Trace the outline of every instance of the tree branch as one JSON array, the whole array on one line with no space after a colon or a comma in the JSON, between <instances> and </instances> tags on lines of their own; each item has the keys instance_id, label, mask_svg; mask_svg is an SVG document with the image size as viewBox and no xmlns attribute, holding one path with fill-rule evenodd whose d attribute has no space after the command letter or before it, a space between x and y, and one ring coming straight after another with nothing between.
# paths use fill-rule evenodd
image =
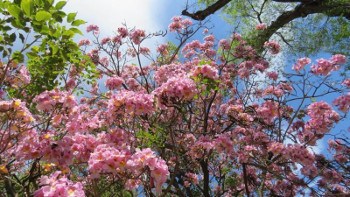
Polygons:
<instances>
[{"instance_id":1,"label":"tree branch","mask_svg":"<svg viewBox=\"0 0 350 197\"><path fill-rule=\"evenodd\" d=\"M255 42L253 44L257 50L262 50L264 43L269 40L272 35L276 33L279 29L295 19L318 13L322 13L330 17L344 17L350 20L350 4L344 1L328 0L273 0L271 1L282 3L299 3L293 10L284 12L280 15L265 30L260 32L256 37L252 38ZM186 9L182 11L182 15L190 17L195 20L203 20L207 17L223 7L228 4L232 0L218 0L213 4L207 7L206 9L198 11L194 13L189 13Z\"/></svg>"},{"instance_id":2,"label":"tree branch","mask_svg":"<svg viewBox=\"0 0 350 197\"><path fill-rule=\"evenodd\" d=\"M321 13L325 14L331 17L345 17L350 20L350 3L336 3L331 0L327 1L314 1L302 3L295 7L293 10L284 12L263 31L256 36L256 37L251 40L254 40L256 49L261 50L265 42L269 40L271 36L284 26L295 19L308 16L312 14ZM286 2L288 1L283 1Z\"/></svg>"},{"instance_id":3,"label":"tree branch","mask_svg":"<svg viewBox=\"0 0 350 197\"><path fill-rule=\"evenodd\" d=\"M189 13L186 9L182 11L182 15L191 17L192 19L201 21L203 20L210 15L215 13L215 12L223 7L228 4L231 0L218 0L217 2L207 7L206 9L198 11L194 13Z\"/></svg>"}]
</instances>

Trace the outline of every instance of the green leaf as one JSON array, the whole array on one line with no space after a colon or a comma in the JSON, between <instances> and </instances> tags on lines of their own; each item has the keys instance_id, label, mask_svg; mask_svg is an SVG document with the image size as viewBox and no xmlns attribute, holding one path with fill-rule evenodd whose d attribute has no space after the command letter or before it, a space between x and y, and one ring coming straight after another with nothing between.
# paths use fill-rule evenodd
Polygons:
<instances>
[{"instance_id":1,"label":"green leaf","mask_svg":"<svg viewBox=\"0 0 350 197\"><path fill-rule=\"evenodd\" d=\"M77 19L79 20L75 20L72 22L72 26L77 26L87 23L83 20Z\"/></svg>"},{"instance_id":2,"label":"green leaf","mask_svg":"<svg viewBox=\"0 0 350 197\"><path fill-rule=\"evenodd\" d=\"M21 3L21 7L25 14L25 15L29 16L31 15L32 1L33 0L22 0Z\"/></svg>"},{"instance_id":3,"label":"green leaf","mask_svg":"<svg viewBox=\"0 0 350 197\"><path fill-rule=\"evenodd\" d=\"M23 53L22 53L18 51L17 51L13 53L12 58L13 59L18 61L16 62L22 63L24 61L24 57Z\"/></svg>"},{"instance_id":4,"label":"green leaf","mask_svg":"<svg viewBox=\"0 0 350 197\"><path fill-rule=\"evenodd\" d=\"M50 19L51 18L51 14L49 12L45 11L42 10L42 11L37 12L35 18L37 21L46 21Z\"/></svg>"},{"instance_id":5,"label":"green leaf","mask_svg":"<svg viewBox=\"0 0 350 197\"><path fill-rule=\"evenodd\" d=\"M16 18L19 18L19 16L21 12L21 10L18 6L14 5L9 5L8 7L8 11L10 14Z\"/></svg>"},{"instance_id":6,"label":"green leaf","mask_svg":"<svg viewBox=\"0 0 350 197\"><path fill-rule=\"evenodd\" d=\"M25 39L24 35L20 33L19 34L19 38L21 39L22 43L24 43Z\"/></svg>"},{"instance_id":7,"label":"green leaf","mask_svg":"<svg viewBox=\"0 0 350 197\"><path fill-rule=\"evenodd\" d=\"M14 33L12 33L9 38L9 41L13 43L16 39L16 34Z\"/></svg>"},{"instance_id":8,"label":"green leaf","mask_svg":"<svg viewBox=\"0 0 350 197\"><path fill-rule=\"evenodd\" d=\"M73 28L68 29L71 31L77 34L83 35L81 31L77 28L71 27Z\"/></svg>"},{"instance_id":9,"label":"green leaf","mask_svg":"<svg viewBox=\"0 0 350 197\"><path fill-rule=\"evenodd\" d=\"M56 9L59 10L60 10L65 6L67 2L65 1L59 1L55 6Z\"/></svg>"},{"instance_id":10,"label":"green leaf","mask_svg":"<svg viewBox=\"0 0 350 197\"><path fill-rule=\"evenodd\" d=\"M78 14L76 13L69 13L67 17L67 22L70 23L75 20L76 15Z\"/></svg>"}]
</instances>

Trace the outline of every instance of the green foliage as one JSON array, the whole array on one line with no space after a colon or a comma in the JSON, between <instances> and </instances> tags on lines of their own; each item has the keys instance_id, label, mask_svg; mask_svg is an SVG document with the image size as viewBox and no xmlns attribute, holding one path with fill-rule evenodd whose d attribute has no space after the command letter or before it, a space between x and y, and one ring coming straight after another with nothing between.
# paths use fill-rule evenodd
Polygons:
<instances>
[{"instance_id":1,"label":"green foliage","mask_svg":"<svg viewBox=\"0 0 350 197\"><path fill-rule=\"evenodd\" d=\"M76 13L66 13L61 10L66 5L66 1L59 1L56 3L52 0L17 0L13 1L7 0L0 1L0 14L4 16L0 20L0 54L3 58L2 62L25 63L31 75L32 83L26 89L28 95L34 96L45 90L49 90L55 88L58 84L58 77L66 72L68 67L73 64L77 68L86 72L85 74L89 77L84 79L89 81L94 80L96 74L95 65L90 62L88 58L83 55L78 46L73 40L74 35L83 34L77 27L85 23L84 21L76 18ZM8 92L14 94L10 96L15 96L18 91L8 90ZM68 25L62 25L63 22ZM19 48L20 44L23 47Z\"/></svg>"},{"instance_id":2,"label":"green foliage","mask_svg":"<svg viewBox=\"0 0 350 197\"><path fill-rule=\"evenodd\" d=\"M154 147L164 147L165 141L166 132L165 130L166 126L162 125L155 124L153 128L148 131L142 130L141 126L140 129L136 134L136 138L141 142L141 147L139 148Z\"/></svg>"},{"instance_id":3,"label":"green foliage","mask_svg":"<svg viewBox=\"0 0 350 197\"><path fill-rule=\"evenodd\" d=\"M93 194L91 193L92 196L96 196L97 195L103 197L117 196L130 197L135 196L137 195L130 191L123 189L125 188L123 183L120 181L114 180L112 185L111 183L111 179L110 181L109 178L105 177L101 177L98 179L93 180L91 185L87 185L86 187L90 187L95 188L91 191L95 192Z\"/></svg>"},{"instance_id":4,"label":"green foliage","mask_svg":"<svg viewBox=\"0 0 350 197\"><path fill-rule=\"evenodd\" d=\"M324 1L324 5L333 5L334 9L329 9L323 13L309 15L306 17L295 19L277 30L274 34L273 39L277 39L282 43L288 42L288 53L298 54L298 56L305 55L312 55L318 53L318 52L339 53L346 55L350 55L350 20L347 18L339 16L334 17L334 13L345 12L347 8L340 4L348 4L350 0L331 0L327 1ZM278 17L287 12L294 9L299 3L288 3L274 2L270 0L260 0L256 1L248 0L239 0L235 1L232 1L223 8L223 15L227 22L237 29L234 30L241 33L248 43L254 46L259 46L265 42L259 39L266 39L256 31L254 26L261 22L260 21L267 24L268 26L275 21ZM197 1L203 5L208 6L216 2L216 0L199 0Z\"/></svg>"}]
</instances>

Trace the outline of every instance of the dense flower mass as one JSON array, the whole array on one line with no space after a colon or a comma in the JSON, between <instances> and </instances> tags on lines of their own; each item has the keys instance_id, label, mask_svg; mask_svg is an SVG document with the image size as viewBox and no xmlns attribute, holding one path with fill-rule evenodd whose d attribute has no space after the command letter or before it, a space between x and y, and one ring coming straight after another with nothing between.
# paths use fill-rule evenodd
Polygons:
<instances>
[{"instance_id":1,"label":"dense flower mass","mask_svg":"<svg viewBox=\"0 0 350 197\"><path fill-rule=\"evenodd\" d=\"M85 193L83 189L83 185L80 182L74 183L71 181L64 175L59 171L54 172L50 177L46 176L41 177L40 180L40 185L42 185L42 187L34 193L34 197L54 197L58 196L77 197L84 197Z\"/></svg>"},{"instance_id":2,"label":"dense flower mass","mask_svg":"<svg viewBox=\"0 0 350 197\"><path fill-rule=\"evenodd\" d=\"M0 62L0 75L4 76L0 93L0 192L10 196L75 196L302 196L315 196L348 195L350 191L349 171L350 159L350 140L337 129L336 124L345 122L350 108L350 80L344 77L347 71L340 66L346 62L346 56L337 54L328 59L320 59L309 68L310 58L299 58L291 70L272 70L267 60L235 32L230 38L218 41L207 29L202 40L189 40L202 26L196 27L189 19L174 17L168 29L179 37L179 43L159 44L156 50L158 54L152 55L152 47L146 47L144 41L157 35L138 29L130 29L125 26L117 28L114 36L100 38L98 25L89 25L87 31L93 33L94 41L83 40L78 44L86 56L81 60L82 64L91 64L96 70L90 72L76 62L58 74L57 85L53 87L36 87L31 69L12 61L7 64ZM282 49L276 41L267 41L264 46L271 52L265 55L276 55ZM325 136L329 137L328 146L320 151L316 151ZM336 83L330 75L339 69L344 75L336 75ZM267 26L260 23L255 29L263 31ZM36 94L30 95L30 89L43 89ZM333 103L324 102L333 98Z\"/></svg>"},{"instance_id":3,"label":"dense flower mass","mask_svg":"<svg viewBox=\"0 0 350 197\"><path fill-rule=\"evenodd\" d=\"M196 85L193 80L189 78L184 76L184 77L179 79L179 78L174 77L169 79L158 88L154 90L155 95L160 101L160 103L165 104L169 102L184 101L188 101L192 99L195 95L197 91L196 86Z\"/></svg>"},{"instance_id":4,"label":"dense flower mass","mask_svg":"<svg viewBox=\"0 0 350 197\"><path fill-rule=\"evenodd\" d=\"M179 32L183 30L192 25L192 21L188 19L182 19L182 17L178 16L176 16L172 18L172 22L169 26L169 30L172 32Z\"/></svg>"}]
</instances>

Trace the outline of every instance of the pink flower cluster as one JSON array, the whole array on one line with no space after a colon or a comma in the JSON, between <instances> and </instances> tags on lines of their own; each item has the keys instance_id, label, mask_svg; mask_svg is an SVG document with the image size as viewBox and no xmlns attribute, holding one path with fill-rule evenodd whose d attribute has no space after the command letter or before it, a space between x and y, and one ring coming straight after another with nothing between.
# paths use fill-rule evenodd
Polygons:
<instances>
[{"instance_id":1,"label":"pink flower cluster","mask_svg":"<svg viewBox=\"0 0 350 197\"><path fill-rule=\"evenodd\" d=\"M329 130L332 126L334 122L338 122L340 118L338 113L333 110L331 106L327 103L323 101L319 101L321 102L315 102L309 105L307 109L307 113L310 117L310 120L306 123L305 128L307 130L313 131L317 134L323 134L329 131Z\"/></svg>"},{"instance_id":2,"label":"pink flower cluster","mask_svg":"<svg viewBox=\"0 0 350 197\"><path fill-rule=\"evenodd\" d=\"M315 155L305 147L299 144L295 144L293 145L289 144L286 148L286 156L290 158L292 161L300 163L304 165L313 165L313 163L315 160Z\"/></svg>"},{"instance_id":3,"label":"pink flower cluster","mask_svg":"<svg viewBox=\"0 0 350 197\"><path fill-rule=\"evenodd\" d=\"M214 80L218 79L218 70L212 66L205 64L207 65L202 65L195 67L195 68L192 72L192 76L194 77L198 77L200 75L206 78L212 79Z\"/></svg>"},{"instance_id":4,"label":"pink flower cluster","mask_svg":"<svg viewBox=\"0 0 350 197\"><path fill-rule=\"evenodd\" d=\"M87 46L91 45L91 41L88 39L83 39L79 41L78 45L81 46Z\"/></svg>"},{"instance_id":5,"label":"pink flower cluster","mask_svg":"<svg viewBox=\"0 0 350 197\"><path fill-rule=\"evenodd\" d=\"M127 37L128 33L128 29L124 27L119 27L117 30L118 33L120 37L124 38Z\"/></svg>"},{"instance_id":6,"label":"pink flower cluster","mask_svg":"<svg viewBox=\"0 0 350 197\"><path fill-rule=\"evenodd\" d=\"M346 63L346 56L345 56L341 54L336 54L337 55L333 55L331 58L331 62L334 64L337 64L338 65Z\"/></svg>"},{"instance_id":7,"label":"pink flower cluster","mask_svg":"<svg viewBox=\"0 0 350 197\"><path fill-rule=\"evenodd\" d=\"M338 162L343 163L349 162L350 156L350 147L347 146L344 141L338 139L336 140L330 140L328 141L329 147L331 150L335 150L334 157Z\"/></svg>"},{"instance_id":8,"label":"pink flower cluster","mask_svg":"<svg viewBox=\"0 0 350 197\"><path fill-rule=\"evenodd\" d=\"M85 195L83 188L83 186L81 182L74 183L59 171L56 171L56 172L52 174L48 177L49 176L44 176L40 178L40 184L41 186L39 190L35 191L34 196L35 197L56 197L60 196L69 197L84 197Z\"/></svg>"},{"instance_id":9,"label":"pink flower cluster","mask_svg":"<svg viewBox=\"0 0 350 197\"><path fill-rule=\"evenodd\" d=\"M180 101L188 101L190 100L196 95L197 91L195 82L191 79L187 77L179 78L175 77L171 77L168 81L164 83L153 92L160 101L160 103L164 104L169 102Z\"/></svg>"},{"instance_id":10,"label":"pink flower cluster","mask_svg":"<svg viewBox=\"0 0 350 197\"><path fill-rule=\"evenodd\" d=\"M126 169L126 164L131 155L130 151L126 150L119 150L112 146L107 144L101 144L96 147L93 153L92 152L88 161L89 170L92 178L97 178L102 174L109 173L114 174L124 172Z\"/></svg>"},{"instance_id":11,"label":"pink flower cluster","mask_svg":"<svg viewBox=\"0 0 350 197\"><path fill-rule=\"evenodd\" d=\"M162 44L157 47L157 52L158 52L163 56L164 56L168 55L169 51L168 53L168 45L166 44Z\"/></svg>"},{"instance_id":12,"label":"pink flower cluster","mask_svg":"<svg viewBox=\"0 0 350 197\"><path fill-rule=\"evenodd\" d=\"M144 30L136 29L131 32L130 33L130 38L134 44L138 45L141 44L142 40L146 37L145 31Z\"/></svg>"},{"instance_id":13,"label":"pink flower cluster","mask_svg":"<svg viewBox=\"0 0 350 197\"><path fill-rule=\"evenodd\" d=\"M103 38L101 41L101 45L104 45L110 42L111 40L111 38L107 37Z\"/></svg>"},{"instance_id":14,"label":"pink flower cluster","mask_svg":"<svg viewBox=\"0 0 350 197\"><path fill-rule=\"evenodd\" d=\"M286 150L285 146L282 143L278 142L272 142L270 143L269 143L268 147L268 151L272 152L275 155L283 154Z\"/></svg>"},{"instance_id":15,"label":"pink flower cluster","mask_svg":"<svg viewBox=\"0 0 350 197\"><path fill-rule=\"evenodd\" d=\"M111 90L117 89L121 87L124 82L123 78L116 76L111 76L113 77L109 77L106 81L106 84L105 84L108 89Z\"/></svg>"},{"instance_id":16,"label":"pink flower cluster","mask_svg":"<svg viewBox=\"0 0 350 197\"><path fill-rule=\"evenodd\" d=\"M218 152L223 153L230 155L233 151L233 146L234 142L231 140L231 136L227 134L222 134L218 135L214 142L214 144L215 148Z\"/></svg>"},{"instance_id":17,"label":"pink flower cluster","mask_svg":"<svg viewBox=\"0 0 350 197\"><path fill-rule=\"evenodd\" d=\"M88 33L92 31L95 35L99 34L99 27L96 25L90 24L92 25L89 25L86 29L86 30Z\"/></svg>"},{"instance_id":18,"label":"pink flower cluster","mask_svg":"<svg viewBox=\"0 0 350 197\"><path fill-rule=\"evenodd\" d=\"M277 54L279 53L281 49L280 50L280 45L275 41L268 41L264 43L264 47L266 47L271 53L272 54Z\"/></svg>"},{"instance_id":19,"label":"pink flower cluster","mask_svg":"<svg viewBox=\"0 0 350 197\"><path fill-rule=\"evenodd\" d=\"M273 101L267 100L269 101L264 102L257 110L258 115L262 117L265 122L269 124L273 122L273 121L278 115L278 103Z\"/></svg>"},{"instance_id":20,"label":"pink flower cluster","mask_svg":"<svg viewBox=\"0 0 350 197\"><path fill-rule=\"evenodd\" d=\"M91 173L93 178L98 178L102 174L124 174L128 172L136 176L138 176L145 172L145 167L149 168L152 179L156 188L157 193L160 194L162 185L166 180L169 175L168 167L165 162L165 161L157 157L153 151L149 148L141 150L136 149L136 153L132 154L127 150L119 150L112 146L105 144L100 144L91 155L88 163L89 165L89 170ZM134 185L135 189L138 185Z\"/></svg>"},{"instance_id":21,"label":"pink flower cluster","mask_svg":"<svg viewBox=\"0 0 350 197\"><path fill-rule=\"evenodd\" d=\"M158 69L154 75L154 79L158 85L160 85L164 83L168 80L169 76L181 78L186 76L187 72L186 72L187 70L184 64L170 64L168 65L163 65L159 68Z\"/></svg>"},{"instance_id":22,"label":"pink flower cluster","mask_svg":"<svg viewBox=\"0 0 350 197\"><path fill-rule=\"evenodd\" d=\"M19 122L24 123L28 124L31 123L35 120L32 114L28 109L25 104L25 103L18 99L9 101L0 100L0 112L3 114L8 114L6 115L10 120L17 121L21 121Z\"/></svg>"},{"instance_id":23,"label":"pink flower cluster","mask_svg":"<svg viewBox=\"0 0 350 197\"><path fill-rule=\"evenodd\" d=\"M345 87L350 88L350 78L346 79L342 82L342 85L347 86Z\"/></svg>"},{"instance_id":24,"label":"pink flower cluster","mask_svg":"<svg viewBox=\"0 0 350 197\"><path fill-rule=\"evenodd\" d=\"M168 167L165 161L156 156L154 152L149 148L145 148L147 149L137 150L131 157L129 161L128 159L127 165L128 167L138 174L147 166L150 169L152 178L156 187L156 191L159 196L161 192L161 187L163 183L165 183L167 178L169 175Z\"/></svg>"},{"instance_id":25,"label":"pink flower cluster","mask_svg":"<svg viewBox=\"0 0 350 197\"><path fill-rule=\"evenodd\" d=\"M271 94L277 97L280 97L286 94L287 93L291 92L293 89L291 85L286 83L280 83L279 85L275 86L273 86L271 85L266 88L263 93L265 95L269 95Z\"/></svg>"},{"instance_id":26,"label":"pink flower cluster","mask_svg":"<svg viewBox=\"0 0 350 197\"><path fill-rule=\"evenodd\" d=\"M67 92L60 91L56 89L55 90L47 91L47 90L40 94L35 97L33 101L38 105L36 106L38 110L48 112L46 111L51 111L56 105L60 105L67 108L72 108L78 104L75 100L74 96L70 94Z\"/></svg>"},{"instance_id":27,"label":"pink flower cluster","mask_svg":"<svg viewBox=\"0 0 350 197\"><path fill-rule=\"evenodd\" d=\"M244 109L243 105L237 104L233 104L235 105L228 105L225 113L232 118L233 118L240 121L244 123L247 122L251 122L255 119L250 114L246 113L244 113Z\"/></svg>"},{"instance_id":28,"label":"pink flower cluster","mask_svg":"<svg viewBox=\"0 0 350 197\"><path fill-rule=\"evenodd\" d=\"M170 32L180 32L185 29L192 25L192 21L188 19L182 19L182 17L178 16L176 16L172 18L172 22L169 26L168 29L169 27Z\"/></svg>"},{"instance_id":29,"label":"pink flower cluster","mask_svg":"<svg viewBox=\"0 0 350 197\"><path fill-rule=\"evenodd\" d=\"M154 100L152 95L139 92L127 91L122 91L115 94L113 94L109 102L109 110L113 111L117 111L121 109L124 109L126 113L130 114L131 115L136 115L149 114L153 112L154 111L153 100Z\"/></svg>"},{"instance_id":30,"label":"pink flower cluster","mask_svg":"<svg viewBox=\"0 0 350 197\"><path fill-rule=\"evenodd\" d=\"M255 28L257 29L255 30L265 30L267 27L268 26L264 23L260 23L258 24L257 24Z\"/></svg>"},{"instance_id":31,"label":"pink flower cluster","mask_svg":"<svg viewBox=\"0 0 350 197\"><path fill-rule=\"evenodd\" d=\"M190 148L190 151L188 151L189 157L190 155L193 159L197 159L202 158L213 149L215 148L215 142L213 142L210 138L205 136L201 136Z\"/></svg>"},{"instance_id":32,"label":"pink flower cluster","mask_svg":"<svg viewBox=\"0 0 350 197\"><path fill-rule=\"evenodd\" d=\"M16 158L20 161L34 159L39 157L42 156L42 145L44 144L44 140L42 141L39 140L39 136L37 132L38 131L31 129L33 130L30 130L26 131L24 136L20 138L20 142L19 142L17 147L15 151Z\"/></svg>"},{"instance_id":33,"label":"pink flower cluster","mask_svg":"<svg viewBox=\"0 0 350 197\"><path fill-rule=\"evenodd\" d=\"M23 84L29 84L31 79L30 75L26 67L27 66L22 65L19 70L19 72L18 77Z\"/></svg>"},{"instance_id":34,"label":"pink flower cluster","mask_svg":"<svg viewBox=\"0 0 350 197\"><path fill-rule=\"evenodd\" d=\"M316 65L312 65L311 67L311 71L316 75L320 75L327 76L331 71L335 71L339 69L339 65L342 64L346 63L346 59L344 55L336 54L337 55L333 55L330 60L327 60L322 58L318 60Z\"/></svg>"},{"instance_id":35,"label":"pink flower cluster","mask_svg":"<svg viewBox=\"0 0 350 197\"><path fill-rule=\"evenodd\" d=\"M221 39L219 42L219 46L224 50L229 50L231 47L231 42L230 44L229 40L225 39Z\"/></svg>"},{"instance_id":36,"label":"pink flower cluster","mask_svg":"<svg viewBox=\"0 0 350 197\"><path fill-rule=\"evenodd\" d=\"M275 81L278 79L278 73L274 71L270 71L272 72L268 72L266 73L267 77Z\"/></svg>"},{"instance_id":37,"label":"pink flower cluster","mask_svg":"<svg viewBox=\"0 0 350 197\"><path fill-rule=\"evenodd\" d=\"M311 59L309 58L301 58L299 59L298 59L296 64L292 67L292 69L297 71L298 72L304 68L305 66L306 65L311 63Z\"/></svg>"},{"instance_id":38,"label":"pink flower cluster","mask_svg":"<svg viewBox=\"0 0 350 197\"><path fill-rule=\"evenodd\" d=\"M345 94L347 95L343 95L339 97L333 102L335 106L337 106L339 110L343 111L344 112L348 112L350 108L350 93Z\"/></svg>"}]
</instances>

